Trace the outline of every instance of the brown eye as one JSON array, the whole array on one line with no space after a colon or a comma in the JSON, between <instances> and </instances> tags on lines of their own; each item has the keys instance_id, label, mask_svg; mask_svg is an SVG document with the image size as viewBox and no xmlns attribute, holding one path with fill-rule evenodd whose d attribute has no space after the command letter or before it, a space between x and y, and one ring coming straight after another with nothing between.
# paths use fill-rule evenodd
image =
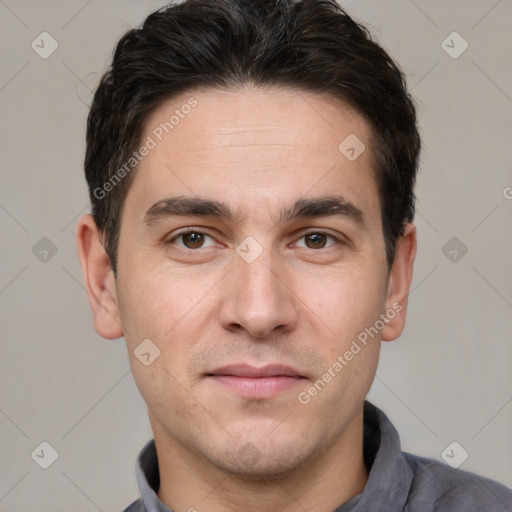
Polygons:
<instances>
[{"instance_id":1,"label":"brown eye","mask_svg":"<svg viewBox=\"0 0 512 512\"><path fill-rule=\"evenodd\" d=\"M190 229L176 234L176 235L166 243L169 245L175 245L183 249L193 250L202 248L211 247L216 245L215 240L210 236L200 231L192 229Z\"/></svg>"},{"instance_id":2,"label":"brown eye","mask_svg":"<svg viewBox=\"0 0 512 512\"><path fill-rule=\"evenodd\" d=\"M306 245L308 248L315 249L324 248L326 244L327 235L320 233L313 233L305 235Z\"/></svg>"},{"instance_id":3,"label":"brown eye","mask_svg":"<svg viewBox=\"0 0 512 512\"><path fill-rule=\"evenodd\" d=\"M188 248L193 249L200 248L203 244L205 235L201 233L195 232L190 232L192 233L187 233L180 235L184 244Z\"/></svg>"}]
</instances>

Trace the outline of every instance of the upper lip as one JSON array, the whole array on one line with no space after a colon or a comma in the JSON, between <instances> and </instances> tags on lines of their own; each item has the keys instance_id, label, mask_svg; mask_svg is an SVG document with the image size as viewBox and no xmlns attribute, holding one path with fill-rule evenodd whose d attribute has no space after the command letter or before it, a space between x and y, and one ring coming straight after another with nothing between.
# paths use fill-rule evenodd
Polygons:
<instances>
[{"instance_id":1,"label":"upper lip","mask_svg":"<svg viewBox=\"0 0 512 512\"><path fill-rule=\"evenodd\" d=\"M300 372L288 366L277 364L269 364L261 367L257 367L246 364L237 364L235 365L229 365L218 368L207 374L210 376L229 376L246 377L251 378L284 376L303 377Z\"/></svg>"}]
</instances>

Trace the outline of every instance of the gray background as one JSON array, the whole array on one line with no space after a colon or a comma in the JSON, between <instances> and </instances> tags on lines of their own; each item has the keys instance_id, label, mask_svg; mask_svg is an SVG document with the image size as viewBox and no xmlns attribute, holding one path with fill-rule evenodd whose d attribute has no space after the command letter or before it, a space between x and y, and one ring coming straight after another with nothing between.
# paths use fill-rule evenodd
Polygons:
<instances>
[{"instance_id":1,"label":"gray background","mask_svg":"<svg viewBox=\"0 0 512 512\"><path fill-rule=\"evenodd\" d=\"M2 338L0 365L0 511L120 511L139 495L133 470L136 455L151 434L145 407L131 376L124 341L104 341L94 331L76 253L74 238L76 219L89 208L82 168L87 104L118 38L164 2L127 0L52 1L0 0L1 69L0 84L2 183L0 194L1 257L0 296ZM399 430L405 450L439 459L447 446L455 440L461 445L448 453L459 462L466 449L470 457L460 466L512 486L512 376L511 369L512 293L511 252L512 188L512 31L512 2L508 0L387 0L354 0L341 2L353 16L363 21L403 68L418 105L424 148L418 184L417 224L419 241L407 326L400 340L383 345L381 364L369 398L386 411ZM45 440L58 452L58 459L47 469L40 468L30 455ZM56 52L43 60L30 45L45 30L59 43ZM470 44L459 58L452 58L440 45L455 30ZM461 50L461 40L447 39L452 52Z\"/></svg>"}]
</instances>

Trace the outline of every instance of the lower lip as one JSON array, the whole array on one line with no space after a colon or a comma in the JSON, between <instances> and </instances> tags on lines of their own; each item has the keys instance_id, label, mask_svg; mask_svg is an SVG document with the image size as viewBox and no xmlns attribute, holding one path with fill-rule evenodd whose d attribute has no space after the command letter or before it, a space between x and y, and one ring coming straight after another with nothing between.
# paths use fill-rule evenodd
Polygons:
<instances>
[{"instance_id":1,"label":"lower lip","mask_svg":"<svg viewBox=\"0 0 512 512\"><path fill-rule=\"evenodd\" d=\"M244 397L253 398L269 398L287 390L292 389L305 379L299 377L287 376L253 377L255 378L227 375L214 375L209 377L219 384L238 393Z\"/></svg>"}]
</instances>

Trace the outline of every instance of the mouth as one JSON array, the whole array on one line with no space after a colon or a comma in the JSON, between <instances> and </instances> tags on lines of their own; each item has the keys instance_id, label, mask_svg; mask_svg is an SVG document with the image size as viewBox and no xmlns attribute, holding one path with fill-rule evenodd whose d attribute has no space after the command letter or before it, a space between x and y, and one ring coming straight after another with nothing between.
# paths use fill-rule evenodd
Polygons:
<instances>
[{"instance_id":1,"label":"mouth","mask_svg":"<svg viewBox=\"0 0 512 512\"><path fill-rule=\"evenodd\" d=\"M221 367L205 375L209 380L225 389L247 398L258 399L270 398L297 386L307 378L294 369L290 367L282 365L268 365L261 367L255 367L250 365L243 364L239 365L232 365Z\"/></svg>"}]
</instances>

